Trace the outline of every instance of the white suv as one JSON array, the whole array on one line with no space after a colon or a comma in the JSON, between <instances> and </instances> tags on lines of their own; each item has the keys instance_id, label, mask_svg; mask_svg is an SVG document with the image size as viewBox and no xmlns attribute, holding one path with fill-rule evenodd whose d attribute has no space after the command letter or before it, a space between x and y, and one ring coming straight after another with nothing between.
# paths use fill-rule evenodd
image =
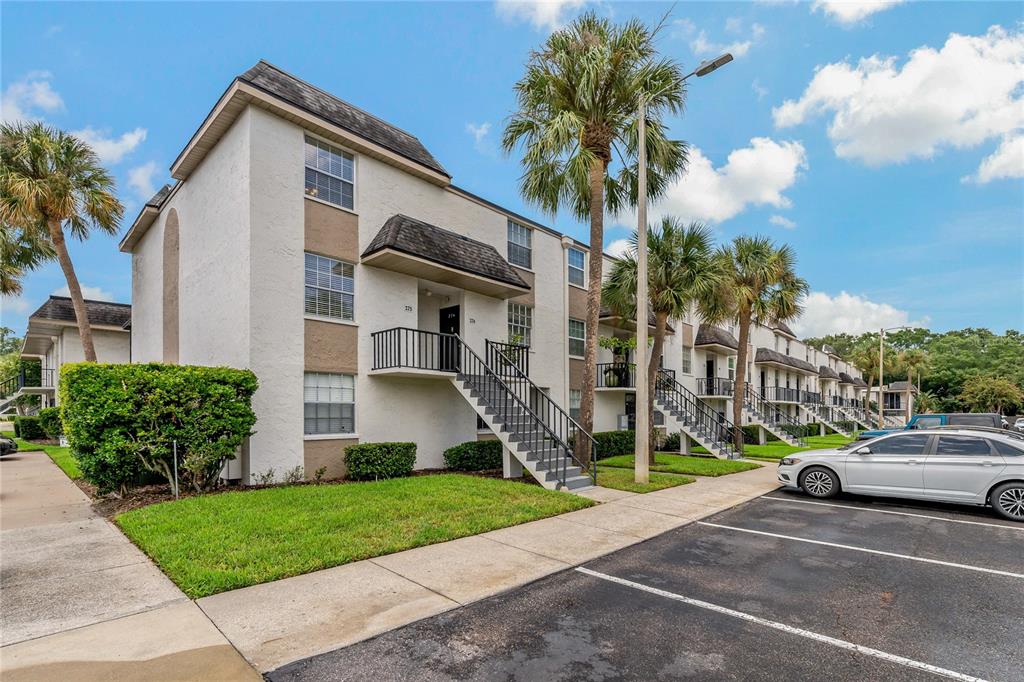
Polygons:
<instances>
[{"instance_id":1,"label":"white suv","mask_svg":"<svg viewBox=\"0 0 1024 682\"><path fill-rule=\"evenodd\" d=\"M930 429L898 432L868 441L851 443L839 448L798 452L781 460L778 471L779 481L789 487L799 488L813 497L826 498L835 496L841 491L869 495L909 498L978 505L991 505L997 513L1007 519L1024 522L1024 435L1005 430L970 427L939 427Z\"/></svg>"}]
</instances>

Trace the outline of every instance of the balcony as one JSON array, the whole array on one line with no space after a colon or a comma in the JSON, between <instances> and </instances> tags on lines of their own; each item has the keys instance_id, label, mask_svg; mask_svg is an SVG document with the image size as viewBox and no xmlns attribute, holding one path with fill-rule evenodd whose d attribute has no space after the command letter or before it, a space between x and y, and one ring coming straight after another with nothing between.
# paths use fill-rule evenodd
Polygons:
<instances>
[{"instance_id":1,"label":"balcony","mask_svg":"<svg viewBox=\"0 0 1024 682\"><path fill-rule=\"evenodd\" d=\"M856 399L837 396L832 396L830 400L830 405L837 407L858 407L862 405L861 401Z\"/></svg>"},{"instance_id":2,"label":"balcony","mask_svg":"<svg viewBox=\"0 0 1024 682\"><path fill-rule=\"evenodd\" d=\"M18 392L35 394L50 393L56 388L56 374L53 368L42 368L37 370L22 368L19 373L0 382L0 399L6 398Z\"/></svg>"},{"instance_id":3,"label":"balcony","mask_svg":"<svg viewBox=\"0 0 1024 682\"><path fill-rule=\"evenodd\" d=\"M760 391L761 397L771 402L782 403L796 403L800 402L800 393L799 389L777 386L763 386Z\"/></svg>"},{"instance_id":4,"label":"balcony","mask_svg":"<svg viewBox=\"0 0 1024 682\"><path fill-rule=\"evenodd\" d=\"M631 363L597 363L596 368L596 376L595 389L605 391L620 390L633 391L636 387L636 365ZM660 370L671 375L674 379L675 373L671 370Z\"/></svg>"},{"instance_id":5,"label":"balcony","mask_svg":"<svg viewBox=\"0 0 1024 682\"><path fill-rule=\"evenodd\" d=\"M371 333L373 359L372 374L406 377L436 377L450 379L458 370L461 358L459 337L453 335L401 327Z\"/></svg>"},{"instance_id":6,"label":"balcony","mask_svg":"<svg viewBox=\"0 0 1024 682\"><path fill-rule=\"evenodd\" d=\"M730 379L717 377L697 378L697 389L696 394L700 397L707 397L730 398L733 396L735 381Z\"/></svg>"},{"instance_id":7,"label":"balcony","mask_svg":"<svg viewBox=\"0 0 1024 682\"><path fill-rule=\"evenodd\" d=\"M800 402L807 404L822 404L822 396L820 392L814 392L803 390L800 393Z\"/></svg>"}]
</instances>

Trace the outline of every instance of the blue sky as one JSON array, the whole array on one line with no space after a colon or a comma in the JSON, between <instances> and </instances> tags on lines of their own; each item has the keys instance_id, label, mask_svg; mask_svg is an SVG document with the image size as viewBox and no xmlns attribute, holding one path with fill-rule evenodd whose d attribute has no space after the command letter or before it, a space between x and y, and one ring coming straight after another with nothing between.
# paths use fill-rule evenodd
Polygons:
<instances>
[{"instance_id":1,"label":"blue sky","mask_svg":"<svg viewBox=\"0 0 1024 682\"><path fill-rule=\"evenodd\" d=\"M692 144L690 169L651 213L668 213L711 223L721 240L756 232L793 245L813 292L798 332L806 335L919 322L937 330L974 326L1024 329L1024 16L1020 2L806 3L778 1L745 3L678 3L660 39L661 50L688 68L728 48L736 61L707 78L692 79L685 115L669 120L670 133ZM1 84L4 118L38 118L94 141L114 173L127 210L124 231L149 193L169 179L167 168L233 77L263 58L419 136L452 175L456 184L584 240L588 231L568 215L544 216L517 196L518 158L503 156L498 145L503 122L514 106L513 88L530 50L586 6L582 1L304 4L298 3L3 3ZM81 281L94 296L122 301L130 299L130 258L116 250L117 238L98 237L71 247ZM24 297L0 302L0 323L22 331L30 312L65 282L53 264L28 275ZM607 3L589 5L619 20L634 16L654 24L671 6L658 3ZM606 229L606 246L614 250L632 228L624 215Z\"/></svg>"}]
</instances>

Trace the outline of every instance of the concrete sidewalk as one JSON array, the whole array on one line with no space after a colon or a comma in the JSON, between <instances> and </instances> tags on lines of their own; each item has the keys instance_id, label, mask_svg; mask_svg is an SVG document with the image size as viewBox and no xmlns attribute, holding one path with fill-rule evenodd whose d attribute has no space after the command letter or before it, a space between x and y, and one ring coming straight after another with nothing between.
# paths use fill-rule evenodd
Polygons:
<instances>
[{"instance_id":1,"label":"concrete sidewalk","mask_svg":"<svg viewBox=\"0 0 1024 682\"><path fill-rule=\"evenodd\" d=\"M26 452L0 459L0 676L6 682L21 680L259 680L258 676L195 604L184 595L116 528L92 511L89 498L42 452Z\"/></svg>"},{"instance_id":2,"label":"concrete sidewalk","mask_svg":"<svg viewBox=\"0 0 1024 682\"><path fill-rule=\"evenodd\" d=\"M597 487L581 494L602 503L591 508L491 532L380 557L200 599L197 604L253 666L264 673L289 662L346 646L398 627L528 583L713 514L777 488L775 467L767 462L759 469L718 478L699 478L695 483L641 495Z\"/></svg>"}]
</instances>

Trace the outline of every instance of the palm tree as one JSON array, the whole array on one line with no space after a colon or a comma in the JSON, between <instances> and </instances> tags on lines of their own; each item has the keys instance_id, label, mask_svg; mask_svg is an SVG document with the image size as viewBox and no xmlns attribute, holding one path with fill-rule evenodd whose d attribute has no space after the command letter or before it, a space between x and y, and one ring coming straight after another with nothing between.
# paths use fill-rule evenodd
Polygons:
<instances>
[{"instance_id":1,"label":"palm tree","mask_svg":"<svg viewBox=\"0 0 1024 682\"><path fill-rule=\"evenodd\" d=\"M590 221L590 249L585 354L580 420L583 430L592 432L597 340L603 260L603 222L605 213L616 214L636 204L637 187L638 105L642 94L646 100L647 188L652 200L664 192L670 181L686 167L686 147L684 142L669 140L661 116L682 111L684 99L684 77L679 64L659 56L653 43L663 23L652 30L636 19L619 26L588 11L564 29L552 33L542 48L531 55L524 76L516 83L517 109L509 119L501 141L507 154L522 145L524 172L520 179L521 196L551 215L561 206L568 207L577 218ZM579 455L584 462L589 461L588 439L579 439Z\"/></svg>"},{"instance_id":2,"label":"palm tree","mask_svg":"<svg viewBox=\"0 0 1024 682\"><path fill-rule=\"evenodd\" d=\"M712 231L698 221L685 225L676 218L666 217L662 221L659 229L648 228L648 284L650 305L655 321L652 352L646 369L648 378L648 414L651 421L649 431L649 452L654 452L653 402L658 369L660 364L669 319L680 318L695 304L701 310L708 306L710 299L718 292L723 274L720 261L715 258ZM602 289L602 301L614 311L626 319L636 319L638 324L642 324L647 316L636 311L637 282L638 278L636 252L638 236L635 231L631 238L632 250L615 264Z\"/></svg>"},{"instance_id":3,"label":"palm tree","mask_svg":"<svg viewBox=\"0 0 1024 682\"><path fill-rule=\"evenodd\" d=\"M913 384L913 378L915 374L919 376L926 370L928 363L928 356L926 352L919 349L911 348L900 353L899 364L905 371L907 376L907 385L905 393L906 415L906 420L908 424L912 416L911 411L911 395Z\"/></svg>"},{"instance_id":4,"label":"palm tree","mask_svg":"<svg viewBox=\"0 0 1024 682\"><path fill-rule=\"evenodd\" d=\"M861 371L867 378L867 389L864 396L863 409L866 414L870 414L871 409L870 400L870 394L876 372L879 366L878 345L868 337L859 346L855 348L849 359L851 363Z\"/></svg>"},{"instance_id":5,"label":"palm tree","mask_svg":"<svg viewBox=\"0 0 1024 682\"><path fill-rule=\"evenodd\" d=\"M100 164L97 155L89 146L74 136L38 123L0 124L0 222L5 232L18 229L29 242L43 244L52 250L66 278L75 313L86 361L96 362L96 355L82 291L66 246L64 229L75 239L86 240L92 228L111 235L116 234L124 208L114 195L114 179Z\"/></svg>"},{"instance_id":6,"label":"palm tree","mask_svg":"<svg viewBox=\"0 0 1024 682\"><path fill-rule=\"evenodd\" d=\"M0 226L0 295L15 296L22 294L22 278L26 272L35 268L43 262L53 258L54 254L48 243L38 240L33 233L26 234L22 231L5 224Z\"/></svg>"},{"instance_id":7,"label":"palm tree","mask_svg":"<svg viewBox=\"0 0 1024 682\"><path fill-rule=\"evenodd\" d=\"M801 300L808 292L808 284L795 273L795 254L788 245L777 246L769 238L760 236L737 236L730 245L720 247L718 254L725 270L724 285L710 303L708 313L704 319L711 323L725 319L736 319L739 328L738 351L733 392L733 423L742 424L742 411L746 381L746 367L751 323L755 321L767 325L783 323L796 319L802 312ZM736 449L742 452L743 442L741 429L737 429L734 438Z\"/></svg>"}]
</instances>

